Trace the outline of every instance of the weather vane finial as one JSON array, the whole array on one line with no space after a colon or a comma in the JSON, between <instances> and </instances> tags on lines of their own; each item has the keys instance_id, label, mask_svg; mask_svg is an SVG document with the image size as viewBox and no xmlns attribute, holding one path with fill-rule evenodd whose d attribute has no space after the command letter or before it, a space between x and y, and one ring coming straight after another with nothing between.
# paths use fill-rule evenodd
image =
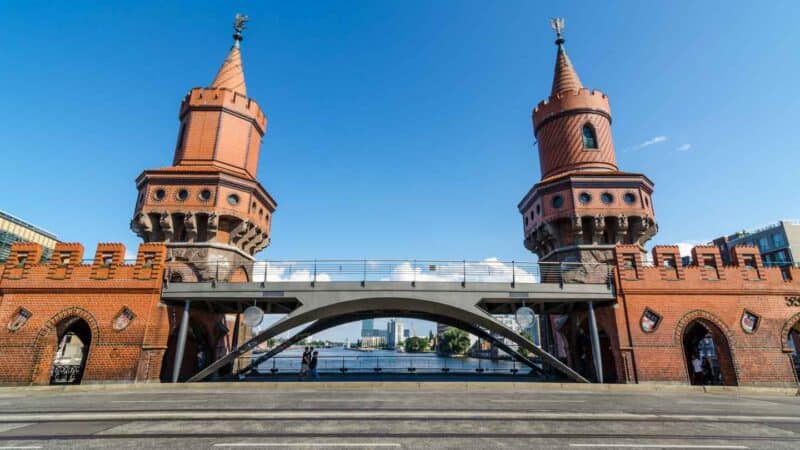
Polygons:
<instances>
[{"instance_id":1,"label":"weather vane finial","mask_svg":"<svg viewBox=\"0 0 800 450\"><path fill-rule=\"evenodd\" d=\"M234 40L234 46L238 48L240 43L243 39L242 32L246 27L245 23L249 20L247 15L237 13L235 17L233 28L234 28L235 32L233 36Z\"/></svg>"},{"instance_id":2,"label":"weather vane finial","mask_svg":"<svg viewBox=\"0 0 800 450\"><path fill-rule=\"evenodd\" d=\"M565 21L563 17L558 17L556 18L550 18L549 21L551 27L556 34L557 38L555 42L557 45L561 46L565 41L562 35L564 30L565 25Z\"/></svg>"}]
</instances>

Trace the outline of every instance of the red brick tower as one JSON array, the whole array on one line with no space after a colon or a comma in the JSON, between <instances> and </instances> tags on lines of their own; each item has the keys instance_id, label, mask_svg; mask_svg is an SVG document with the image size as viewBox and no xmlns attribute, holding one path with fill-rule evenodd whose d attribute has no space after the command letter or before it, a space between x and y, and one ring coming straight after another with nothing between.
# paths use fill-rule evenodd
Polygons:
<instances>
[{"instance_id":1,"label":"red brick tower","mask_svg":"<svg viewBox=\"0 0 800 450\"><path fill-rule=\"evenodd\" d=\"M247 97L240 48L244 26L237 20L233 45L210 87L191 89L182 102L179 113L180 126L172 167L144 171L137 179L138 198L131 227L145 242L166 242L169 260L191 262L198 278L206 278L214 264L202 264L208 262L225 261L229 267L242 266L245 271L254 254L269 245L271 218L277 204L256 178L260 144L266 130L267 119L255 100Z\"/></svg>"},{"instance_id":2,"label":"red brick tower","mask_svg":"<svg viewBox=\"0 0 800 450\"><path fill-rule=\"evenodd\" d=\"M608 97L602 93L584 88L564 48L563 20L557 19L552 24L557 36L557 54L552 90L548 99L539 103L533 111L533 126L538 145L542 177L540 182L534 185L518 205L523 218L526 248L536 253L542 261L580 262L612 262L614 245L619 244L633 244L642 247L657 231L651 197L654 184L644 175L620 172L617 166L611 134L611 117Z\"/></svg>"}]
</instances>

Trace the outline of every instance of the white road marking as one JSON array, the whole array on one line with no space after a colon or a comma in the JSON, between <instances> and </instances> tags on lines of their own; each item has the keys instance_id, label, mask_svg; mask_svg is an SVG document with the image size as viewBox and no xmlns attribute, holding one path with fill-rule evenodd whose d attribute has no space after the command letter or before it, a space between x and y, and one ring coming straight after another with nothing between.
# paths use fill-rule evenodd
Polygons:
<instances>
[{"instance_id":1,"label":"white road marking","mask_svg":"<svg viewBox=\"0 0 800 450\"><path fill-rule=\"evenodd\" d=\"M4 423L0 424L0 433L2 433L19 428L20 428L31 425L34 423L29 423L23 422L21 423Z\"/></svg>"},{"instance_id":2,"label":"white road marking","mask_svg":"<svg viewBox=\"0 0 800 450\"><path fill-rule=\"evenodd\" d=\"M488 418L511 420L598 420L639 421L643 420L681 422L786 423L800 423L800 416L717 415L668 414L648 413L598 413L480 410L449 411L435 410L388 410L320 411L282 411L260 410L233 411L221 410L211 411L197 410L148 410L142 411L70 412L46 413L0 413L0 422L11 423L25 422L94 421L130 420L237 420L282 419L286 420L315 419L361 419L368 420L380 418L402 418L412 420L421 420L437 418L459 419Z\"/></svg>"},{"instance_id":3,"label":"white road marking","mask_svg":"<svg viewBox=\"0 0 800 450\"><path fill-rule=\"evenodd\" d=\"M538 399L532 398L534 399L505 399L507 400L499 399L495 399L489 400L490 402L503 403L529 403L533 405L537 403L585 403L587 400L563 400L551 399L553 400Z\"/></svg>"},{"instance_id":4,"label":"white road marking","mask_svg":"<svg viewBox=\"0 0 800 450\"><path fill-rule=\"evenodd\" d=\"M222 443L214 444L214 447L310 447L314 448L327 447L344 447L348 448L373 447L390 447L397 448L402 446L398 443L336 443L314 442L302 443L294 442L292 443Z\"/></svg>"},{"instance_id":5,"label":"white road marking","mask_svg":"<svg viewBox=\"0 0 800 450\"><path fill-rule=\"evenodd\" d=\"M762 405L762 402L749 401L703 401L683 400L679 400L677 404L705 405L728 406L739 406L744 405L755 406ZM763 402L769 404L774 405L774 403L767 402Z\"/></svg>"},{"instance_id":6,"label":"white road marking","mask_svg":"<svg viewBox=\"0 0 800 450\"><path fill-rule=\"evenodd\" d=\"M24 449L40 449L43 447L39 446L0 446L0 450Z\"/></svg>"},{"instance_id":7,"label":"white road marking","mask_svg":"<svg viewBox=\"0 0 800 450\"><path fill-rule=\"evenodd\" d=\"M679 444L644 444L622 443L611 443L607 444L595 443L569 443L569 447L614 448L666 448L699 449L747 449L750 447L739 445L715 445L711 444L705 445Z\"/></svg>"},{"instance_id":8,"label":"white road marking","mask_svg":"<svg viewBox=\"0 0 800 450\"><path fill-rule=\"evenodd\" d=\"M152 403L207 403L207 400L120 400L116 401L112 401L109 403L145 403L143 404Z\"/></svg>"}]
</instances>

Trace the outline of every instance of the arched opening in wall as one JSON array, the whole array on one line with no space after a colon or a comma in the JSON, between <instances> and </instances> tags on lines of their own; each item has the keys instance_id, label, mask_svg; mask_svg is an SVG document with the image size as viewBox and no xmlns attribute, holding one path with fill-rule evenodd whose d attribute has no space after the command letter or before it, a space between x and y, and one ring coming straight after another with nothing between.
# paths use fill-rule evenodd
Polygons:
<instances>
[{"instance_id":1,"label":"arched opening in wall","mask_svg":"<svg viewBox=\"0 0 800 450\"><path fill-rule=\"evenodd\" d=\"M597 382L597 375L594 361L594 357L589 330L588 321L583 320L580 327L576 331L573 341L573 348L572 355L576 371L588 379L593 382ZM604 329L598 326L598 331L600 354L604 383L614 383L618 381L618 375L611 345L611 339Z\"/></svg>"},{"instance_id":2,"label":"arched opening in wall","mask_svg":"<svg viewBox=\"0 0 800 450\"><path fill-rule=\"evenodd\" d=\"M727 338L719 327L710 321L703 319L696 319L687 325L683 333L682 343L689 380L692 385L717 385L736 386L737 382L733 359Z\"/></svg>"},{"instance_id":3,"label":"arched opening in wall","mask_svg":"<svg viewBox=\"0 0 800 450\"><path fill-rule=\"evenodd\" d=\"M52 366L50 384L80 384L87 363L92 337L91 330L87 322L78 317L70 317L63 320L56 325L57 346Z\"/></svg>"},{"instance_id":4,"label":"arched opening in wall","mask_svg":"<svg viewBox=\"0 0 800 450\"><path fill-rule=\"evenodd\" d=\"M785 347L791 349L790 357L796 378L800 383L800 321L797 321L790 329L786 338L787 340Z\"/></svg>"},{"instance_id":5,"label":"arched opening in wall","mask_svg":"<svg viewBox=\"0 0 800 450\"><path fill-rule=\"evenodd\" d=\"M179 381L184 381L206 367L219 357L224 356L227 350L219 348L220 336L227 334L227 330L217 330L220 319L218 315L197 312L193 311L190 315L182 363L179 372ZM182 312L181 308L173 306L170 314L174 316L170 320L175 323L169 337L162 365L161 381L171 381L173 372L175 353L177 348L179 328Z\"/></svg>"}]
</instances>

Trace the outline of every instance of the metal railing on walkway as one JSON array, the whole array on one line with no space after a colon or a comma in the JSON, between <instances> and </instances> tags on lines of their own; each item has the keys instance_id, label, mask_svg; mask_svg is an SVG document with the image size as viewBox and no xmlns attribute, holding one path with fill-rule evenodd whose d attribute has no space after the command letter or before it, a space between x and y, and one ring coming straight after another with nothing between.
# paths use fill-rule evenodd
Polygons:
<instances>
[{"instance_id":1,"label":"metal railing on walkway","mask_svg":"<svg viewBox=\"0 0 800 450\"><path fill-rule=\"evenodd\" d=\"M473 373L489 373L506 374L527 373L532 369L512 359L446 358L432 354L416 356L365 356L356 354L352 356L319 356L317 370L321 373ZM259 374L298 374L301 367L301 356L275 356L256 367L255 372ZM259 356L255 355L251 357L243 357L237 358L236 367L237 371L249 365L252 360Z\"/></svg>"},{"instance_id":2,"label":"metal railing on walkway","mask_svg":"<svg viewBox=\"0 0 800 450\"><path fill-rule=\"evenodd\" d=\"M609 284L611 280L611 267L606 264L600 264L502 261L491 259L481 261L415 260L323 260L310 260L259 261L240 264L232 264L226 261L212 262L168 262L166 277L169 282L188 282L207 281L230 282L308 282L313 284L328 282L408 282L413 284L419 282L496 283L560 283Z\"/></svg>"}]
</instances>

